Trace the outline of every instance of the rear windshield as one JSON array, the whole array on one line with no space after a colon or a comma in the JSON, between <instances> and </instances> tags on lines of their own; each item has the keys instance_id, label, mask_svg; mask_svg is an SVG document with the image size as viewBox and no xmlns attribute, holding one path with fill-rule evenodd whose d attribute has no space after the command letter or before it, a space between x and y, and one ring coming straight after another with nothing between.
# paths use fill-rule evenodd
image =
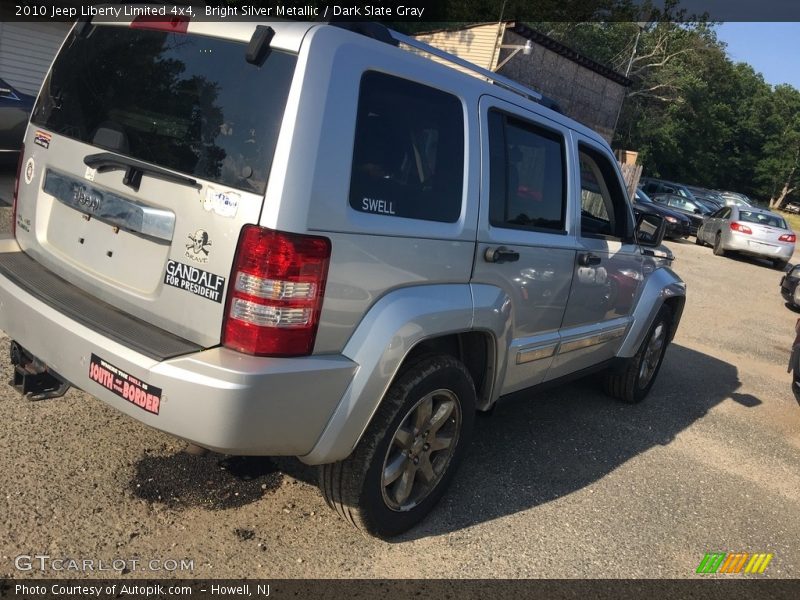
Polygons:
<instances>
[{"instance_id":1,"label":"rear windshield","mask_svg":"<svg viewBox=\"0 0 800 600\"><path fill-rule=\"evenodd\" d=\"M183 173L243 190L264 193L296 59L294 55L272 49L261 67L245 61L246 44L202 36L111 26L95 26L87 37L70 36L43 84L43 90L32 117L32 122L56 133Z\"/></svg>"},{"instance_id":2,"label":"rear windshield","mask_svg":"<svg viewBox=\"0 0 800 600\"><path fill-rule=\"evenodd\" d=\"M783 229L787 229L787 226L784 220L780 217L776 215L753 211L739 210L739 221L760 224Z\"/></svg>"}]
</instances>

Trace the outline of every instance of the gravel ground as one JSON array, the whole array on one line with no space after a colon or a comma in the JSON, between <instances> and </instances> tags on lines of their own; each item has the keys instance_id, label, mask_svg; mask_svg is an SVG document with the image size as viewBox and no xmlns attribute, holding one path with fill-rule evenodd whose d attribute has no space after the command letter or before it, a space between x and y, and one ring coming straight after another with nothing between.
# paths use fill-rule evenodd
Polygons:
<instances>
[{"instance_id":1,"label":"gravel ground","mask_svg":"<svg viewBox=\"0 0 800 600\"><path fill-rule=\"evenodd\" d=\"M774 552L766 577L800 576L800 407L793 397L785 367L797 314L785 307L777 289L781 274L756 260L716 258L709 249L685 242L669 244L677 256L674 268L688 283L690 295L679 332L647 402L626 407L601 395L595 380L584 380L544 392L522 394L499 405L492 416L479 419L473 446L444 501L422 525L390 544L361 536L327 508L314 485L316 472L294 460L244 459L188 454L182 443L139 424L80 391L72 390L64 398L35 403L21 398L8 387L0 388L0 408L5 416L0 433L0 577L85 576L77 571L17 571L14 557L33 554L107 561L193 560L192 571L123 571L121 577L471 577L691 577L705 552ZM0 337L0 356L7 356L8 340ZM10 367L2 360L2 379L10 379ZM7 227L8 209L0 209L0 216Z\"/></svg>"}]
</instances>

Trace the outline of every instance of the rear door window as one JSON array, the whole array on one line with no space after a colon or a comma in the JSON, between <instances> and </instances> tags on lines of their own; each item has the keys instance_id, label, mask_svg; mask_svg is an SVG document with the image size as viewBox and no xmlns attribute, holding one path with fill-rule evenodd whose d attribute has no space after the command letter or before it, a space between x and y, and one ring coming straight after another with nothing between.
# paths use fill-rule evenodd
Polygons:
<instances>
[{"instance_id":1,"label":"rear door window","mask_svg":"<svg viewBox=\"0 0 800 600\"><path fill-rule=\"evenodd\" d=\"M492 226L519 229L539 230L564 233L566 206L565 182L566 176L564 165L565 145L561 134L493 110L489 114L490 158L490 222Z\"/></svg>"},{"instance_id":2,"label":"rear door window","mask_svg":"<svg viewBox=\"0 0 800 600\"><path fill-rule=\"evenodd\" d=\"M600 237L625 240L629 237L629 223L626 199L618 178L609 160L599 152L580 143L579 150L581 193L581 234L586 237Z\"/></svg>"},{"instance_id":3,"label":"rear door window","mask_svg":"<svg viewBox=\"0 0 800 600\"><path fill-rule=\"evenodd\" d=\"M32 122L55 133L157 165L247 191L264 193L296 60L295 55L271 49L260 68L245 61L246 44L204 36L111 26L95 26L87 37L69 36L43 85L43 90L32 117Z\"/></svg>"},{"instance_id":4,"label":"rear door window","mask_svg":"<svg viewBox=\"0 0 800 600\"><path fill-rule=\"evenodd\" d=\"M357 116L349 197L350 206L357 211L383 215L444 222L455 222L461 214L464 168L464 121L462 105L458 98L448 93L398 77L370 71L362 76Z\"/></svg>"}]
</instances>

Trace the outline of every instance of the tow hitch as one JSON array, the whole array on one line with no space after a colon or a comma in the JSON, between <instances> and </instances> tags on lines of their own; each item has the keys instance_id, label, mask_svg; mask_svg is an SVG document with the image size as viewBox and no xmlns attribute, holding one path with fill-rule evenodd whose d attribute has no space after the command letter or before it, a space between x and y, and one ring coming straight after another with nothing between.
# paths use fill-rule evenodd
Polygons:
<instances>
[{"instance_id":1,"label":"tow hitch","mask_svg":"<svg viewBox=\"0 0 800 600\"><path fill-rule=\"evenodd\" d=\"M61 397L69 390L70 384L65 381L58 375L52 371L43 363L29 353L17 343L12 341L10 348L10 357L14 370L13 379L10 383L21 394L35 401Z\"/></svg>"}]
</instances>

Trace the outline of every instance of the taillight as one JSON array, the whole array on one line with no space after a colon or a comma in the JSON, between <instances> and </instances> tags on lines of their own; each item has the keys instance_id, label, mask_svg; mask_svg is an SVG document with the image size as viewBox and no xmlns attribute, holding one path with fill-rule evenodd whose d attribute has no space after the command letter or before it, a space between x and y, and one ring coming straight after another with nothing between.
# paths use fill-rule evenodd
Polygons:
<instances>
[{"instance_id":1,"label":"taillight","mask_svg":"<svg viewBox=\"0 0 800 600\"><path fill-rule=\"evenodd\" d=\"M189 21L189 17L185 16L179 16L167 17L159 15L144 15L136 17L130 24L130 27L136 29L144 29L168 32L173 33L187 33Z\"/></svg>"},{"instance_id":2,"label":"taillight","mask_svg":"<svg viewBox=\"0 0 800 600\"><path fill-rule=\"evenodd\" d=\"M12 211L11 220L12 234L16 237L16 220L18 197L19 188L21 175L22 175L22 166L24 158L25 150L24 144L23 143L20 151L16 174L12 198Z\"/></svg>"},{"instance_id":3,"label":"taillight","mask_svg":"<svg viewBox=\"0 0 800 600\"><path fill-rule=\"evenodd\" d=\"M737 222L733 222L729 225L731 230L746 234L752 234L752 230L747 226Z\"/></svg>"},{"instance_id":4,"label":"taillight","mask_svg":"<svg viewBox=\"0 0 800 600\"><path fill-rule=\"evenodd\" d=\"M796 236L793 232L789 234L784 234L779 237L779 241L788 242L792 242L792 243L796 242Z\"/></svg>"},{"instance_id":5,"label":"taillight","mask_svg":"<svg viewBox=\"0 0 800 600\"><path fill-rule=\"evenodd\" d=\"M262 356L297 356L310 354L313 349L323 298L331 250L331 242L327 238L276 231L252 225L242 227L230 280L223 325L223 343L226 347L245 353Z\"/></svg>"}]
</instances>

